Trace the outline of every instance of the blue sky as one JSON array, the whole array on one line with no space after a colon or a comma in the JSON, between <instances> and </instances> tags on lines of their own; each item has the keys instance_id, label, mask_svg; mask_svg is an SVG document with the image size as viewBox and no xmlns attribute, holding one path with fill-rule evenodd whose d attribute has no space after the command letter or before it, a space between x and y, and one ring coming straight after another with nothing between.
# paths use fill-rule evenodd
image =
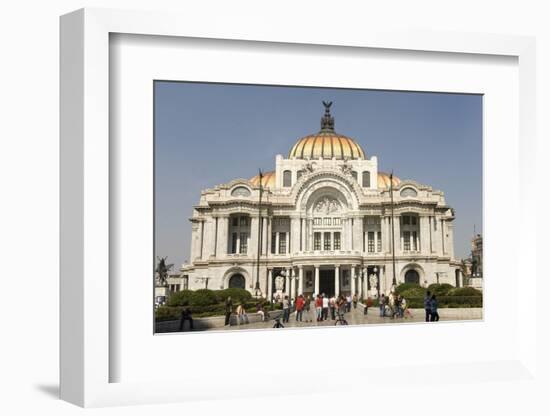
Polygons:
<instances>
[{"instance_id":1,"label":"blue sky","mask_svg":"<svg viewBox=\"0 0 550 416\"><path fill-rule=\"evenodd\" d=\"M323 109L322 100L334 101L331 108L337 132L355 138L369 157L378 156L379 170L391 172L402 179L411 179L444 191L447 203L455 208L455 253L457 258L467 257L475 224L478 233L482 226L482 101L481 95L268 86L172 82L157 82L155 86L155 193L156 208L155 229L156 255L165 256L178 267L189 258L192 206L198 203L201 190L238 178L251 178L260 168L265 171L274 170L276 154L286 155L298 138L318 131Z\"/></svg>"}]
</instances>

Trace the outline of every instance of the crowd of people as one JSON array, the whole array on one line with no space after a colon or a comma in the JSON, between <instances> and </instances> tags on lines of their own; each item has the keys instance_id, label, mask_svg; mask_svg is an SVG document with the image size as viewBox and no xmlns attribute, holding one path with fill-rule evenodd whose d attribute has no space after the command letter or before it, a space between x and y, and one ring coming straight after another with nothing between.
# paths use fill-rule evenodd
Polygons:
<instances>
[{"instance_id":1,"label":"crowd of people","mask_svg":"<svg viewBox=\"0 0 550 416\"><path fill-rule=\"evenodd\" d=\"M335 321L338 317L342 318L345 313L357 308L358 298L356 294L352 295L328 296L323 293L317 295L309 296L300 295L295 299L291 299L286 295L281 299L275 299L280 302L282 307L282 323L290 322L290 314L294 311L296 322L321 322L330 319ZM382 293L379 299L379 316L394 319L412 317L407 301L403 296L392 290L387 296ZM230 325L231 314L235 313L238 324L245 324L249 322L247 312L243 303L239 303L234 311L233 301L229 296L225 302L225 326ZM425 322L435 322L439 320L437 296L427 291L424 300ZM184 330L185 322L189 322L190 330L193 330L193 318L189 308L183 308L181 316L179 330ZM256 306L256 311L260 316L261 321L269 321L269 313L261 301ZM368 308L373 305L372 299L368 298L365 303L364 314L368 313Z\"/></svg>"}]
</instances>

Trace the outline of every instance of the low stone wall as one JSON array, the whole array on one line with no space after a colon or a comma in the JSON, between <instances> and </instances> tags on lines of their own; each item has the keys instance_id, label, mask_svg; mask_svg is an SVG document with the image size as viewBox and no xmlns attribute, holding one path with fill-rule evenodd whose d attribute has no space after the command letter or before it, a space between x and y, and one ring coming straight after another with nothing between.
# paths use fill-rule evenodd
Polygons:
<instances>
[{"instance_id":1,"label":"low stone wall","mask_svg":"<svg viewBox=\"0 0 550 416\"><path fill-rule=\"evenodd\" d=\"M219 329L225 327L225 316L212 316L214 317L193 318L193 322L194 330L198 330ZM155 322L155 333L179 332L179 328L180 320L170 320L168 321ZM261 321L261 315L258 313L247 313L247 323L241 324L238 321L237 314L232 314L230 318L230 326L246 325L248 323L255 323ZM270 311L267 319L271 320L282 315L282 310L277 310L275 311ZM183 331L189 331L189 322L185 322Z\"/></svg>"},{"instance_id":2,"label":"low stone wall","mask_svg":"<svg viewBox=\"0 0 550 416\"><path fill-rule=\"evenodd\" d=\"M483 319L483 308L438 308L438 313L441 319L442 318L454 320L464 320ZM424 309L416 308L409 308L413 315L419 314L421 315L425 313ZM368 313L379 313L379 306L373 306L369 308ZM361 303L358 303L357 308L361 313L364 313L365 305Z\"/></svg>"}]
</instances>

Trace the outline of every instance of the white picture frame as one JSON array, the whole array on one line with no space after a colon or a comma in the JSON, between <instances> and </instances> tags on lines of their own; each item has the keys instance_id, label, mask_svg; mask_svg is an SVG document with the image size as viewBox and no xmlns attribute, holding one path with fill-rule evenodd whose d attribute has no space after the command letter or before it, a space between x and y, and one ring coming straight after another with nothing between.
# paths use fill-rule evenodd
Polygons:
<instances>
[{"instance_id":1,"label":"white picture frame","mask_svg":"<svg viewBox=\"0 0 550 416\"><path fill-rule=\"evenodd\" d=\"M168 383L146 378L130 381L114 376L112 369L121 358L112 346L113 339L120 335L113 330L112 315L117 308L113 303L113 286L109 279L114 267L110 254L113 236L110 228L121 218L112 216L112 174L121 168L113 165L110 123L110 35L117 34L186 38L223 39L227 42L269 42L284 45L330 45L333 51L348 48L435 53L433 60L465 53L474 61L477 55L498 55L517 58L519 94L519 133L515 139L520 149L513 177L519 202L509 209L519 217L519 250L510 259L513 283L517 278L522 264L522 282L535 291L537 274L533 253L525 242L536 241L535 227L526 226L529 220L527 213L535 194L527 172L535 166L535 43L533 38L516 36L460 33L407 32L364 30L360 34L345 30L345 24L339 24L342 30L326 32L322 27L313 26L307 30L289 27L282 31L280 25L247 26L246 19L240 22L239 34L234 33L234 22L222 22L211 28L187 16L176 14L93 9L83 9L61 17L61 350L61 398L84 407L129 404L169 402L225 397L269 395L281 393L255 383L254 363L247 363L241 375L232 376L232 384L241 386L228 388L226 380L193 373L185 378ZM408 378L420 384L433 382L426 377L424 370L453 373L453 380L473 383L485 380L536 380L537 321L528 317L529 310L536 310L536 298L528 299L517 295L517 307L508 311L519 324L514 332L512 351L493 360L441 361L437 363L420 362L413 368L397 361L377 363L378 368L387 369L398 363ZM270 387L285 385L288 375L285 371L265 369ZM317 391L321 380L307 385L288 388L289 393L307 394ZM303 331L290 331L283 335L285 342L293 342ZM342 380L333 387L340 390L352 388L349 381ZM375 385L376 379L355 376L355 381ZM406 331L414 337L421 329L407 326ZM260 334L250 334L250 340L258 342ZM348 337L357 336L358 328L348 332ZM176 342L175 337L165 337L164 343ZM486 311L491 314L492 302L486 302ZM486 244L497 244L489 238ZM308 337L317 336L310 331Z\"/></svg>"}]
</instances>

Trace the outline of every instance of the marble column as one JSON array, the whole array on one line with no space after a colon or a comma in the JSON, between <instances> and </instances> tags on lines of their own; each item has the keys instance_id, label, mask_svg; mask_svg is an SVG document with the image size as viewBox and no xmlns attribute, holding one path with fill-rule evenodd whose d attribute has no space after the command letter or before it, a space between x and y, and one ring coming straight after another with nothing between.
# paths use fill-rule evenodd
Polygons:
<instances>
[{"instance_id":1,"label":"marble column","mask_svg":"<svg viewBox=\"0 0 550 416\"><path fill-rule=\"evenodd\" d=\"M351 278L351 293L352 297L355 293L356 295L356 270L355 266L352 266L350 270Z\"/></svg>"},{"instance_id":2,"label":"marble column","mask_svg":"<svg viewBox=\"0 0 550 416\"><path fill-rule=\"evenodd\" d=\"M340 292L340 279L339 272L340 268L339 265L336 265L335 268L335 296L339 296Z\"/></svg>"},{"instance_id":3,"label":"marble column","mask_svg":"<svg viewBox=\"0 0 550 416\"><path fill-rule=\"evenodd\" d=\"M268 279L267 296L269 301L271 301L273 296L273 274L272 269L268 269Z\"/></svg>"},{"instance_id":4,"label":"marble column","mask_svg":"<svg viewBox=\"0 0 550 416\"><path fill-rule=\"evenodd\" d=\"M285 282L285 294L289 296L289 300L291 299L290 284L290 269L286 268L288 269L285 269L286 273Z\"/></svg>"},{"instance_id":5,"label":"marble column","mask_svg":"<svg viewBox=\"0 0 550 416\"><path fill-rule=\"evenodd\" d=\"M290 245L290 253L298 253L300 249L300 218L291 218L291 234L290 232L292 242Z\"/></svg>"},{"instance_id":6,"label":"marble column","mask_svg":"<svg viewBox=\"0 0 550 416\"><path fill-rule=\"evenodd\" d=\"M295 299L296 297L296 289L297 277L296 277L294 272L294 268L292 268L290 269L292 274L291 279L291 293L290 297Z\"/></svg>"},{"instance_id":7,"label":"marble column","mask_svg":"<svg viewBox=\"0 0 550 416\"><path fill-rule=\"evenodd\" d=\"M356 217L355 219L354 217L353 234L354 244L353 249L356 251L362 251L363 249L363 217Z\"/></svg>"},{"instance_id":8,"label":"marble column","mask_svg":"<svg viewBox=\"0 0 550 416\"><path fill-rule=\"evenodd\" d=\"M319 283L319 266L317 265L315 265L315 285L314 290L316 295L318 295L320 286Z\"/></svg>"},{"instance_id":9,"label":"marble column","mask_svg":"<svg viewBox=\"0 0 550 416\"><path fill-rule=\"evenodd\" d=\"M357 277L358 281L358 296L359 300L362 300L363 298L363 280L361 275L361 271L359 268L359 273Z\"/></svg>"},{"instance_id":10,"label":"marble column","mask_svg":"<svg viewBox=\"0 0 550 416\"><path fill-rule=\"evenodd\" d=\"M247 254L255 259L257 258L258 250L258 235L260 224L259 222L260 218L256 216L249 219L251 219L249 244L247 248Z\"/></svg>"},{"instance_id":11,"label":"marble column","mask_svg":"<svg viewBox=\"0 0 550 416\"><path fill-rule=\"evenodd\" d=\"M266 253L273 254L271 253L272 239L272 219L268 217L266 217L266 228L267 226L266 238L267 242L266 243Z\"/></svg>"},{"instance_id":12,"label":"marble column","mask_svg":"<svg viewBox=\"0 0 550 416\"><path fill-rule=\"evenodd\" d=\"M299 266L298 271L298 295L303 295L303 289L304 285L303 276L303 267L301 266Z\"/></svg>"},{"instance_id":13,"label":"marble column","mask_svg":"<svg viewBox=\"0 0 550 416\"><path fill-rule=\"evenodd\" d=\"M430 251L429 230L429 216L419 216L420 224L420 228L419 226L420 234L420 250L422 254L430 254L431 250Z\"/></svg>"},{"instance_id":14,"label":"marble column","mask_svg":"<svg viewBox=\"0 0 550 416\"><path fill-rule=\"evenodd\" d=\"M267 255L269 249L268 242L268 227L267 222L268 224L268 218L263 216L262 221L262 253L263 255Z\"/></svg>"},{"instance_id":15,"label":"marble column","mask_svg":"<svg viewBox=\"0 0 550 416\"><path fill-rule=\"evenodd\" d=\"M217 250L216 248L218 258L222 258L227 255L228 241L228 228L229 216L220 216L218 219L218 227L217 246Z\"/></svg>"}]
</instances>

